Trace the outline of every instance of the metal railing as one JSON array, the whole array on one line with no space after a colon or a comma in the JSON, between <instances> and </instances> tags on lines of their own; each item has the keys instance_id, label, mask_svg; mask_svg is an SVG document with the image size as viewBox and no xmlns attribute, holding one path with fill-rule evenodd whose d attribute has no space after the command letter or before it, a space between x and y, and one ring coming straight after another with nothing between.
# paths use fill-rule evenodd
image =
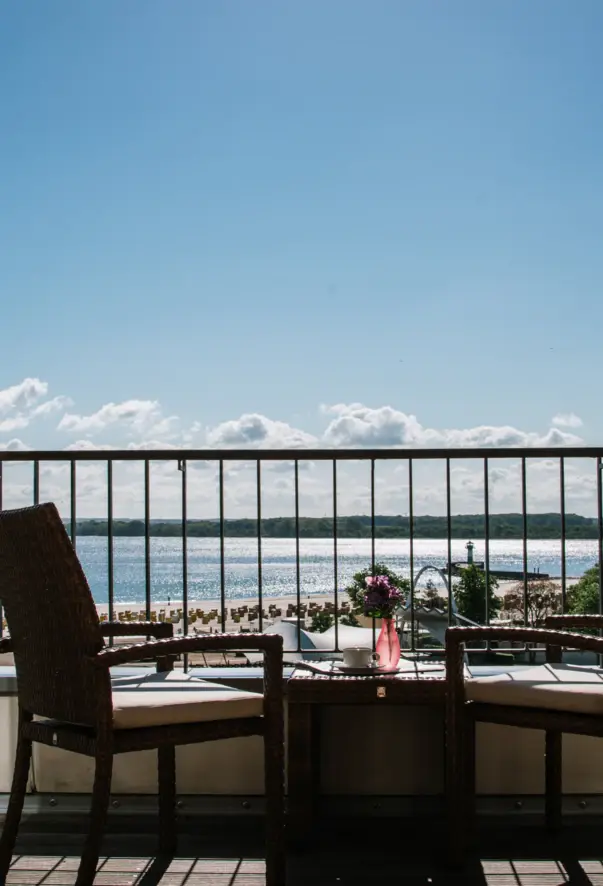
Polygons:
<instances>
[{"instance_id":1,"label":"metal railing","mask_svg":"<svg viewBox=\"0 0 603 886\"><path fill-rule=\"evenodd\" d=\"M417 467L433 461L442 461L445 469L443 496L446 533L446 562L442 567L447 575L448 621L454 621L452 600L454 567L452 550L453 524L451 471L457 463L469 461L482 465L483 479L484 575L485 579L484 624L489 620L489 598L491 583L492 502L490 472L493 465L507 459L519 465L522 536L522 572L524 611L527 617L529 584L528 571L529 550L528 463L545 461L558 464L556 487L559 505L560 579L563 610L567 603L567 562L566 465L570 459L587 460L586 475L592 477L597 516L593 518L593 535L596 540L599 572L600 610L603 611L603 507L601 465L603 447L551 447L545 448L400 449L186 450L124 450L0 452L0 510L5 500L7 465L31 466L31 497L23 496L22 505L40 502L42 469L52 464L63 463L68 466L69 488L67 513L63 514L75 546L78 541L78 466L92 463L105 466L106 488L107 582L108 618L115 618L115 534L114 469L117 464L136 462L142 466L144 561L144 612L149 619L153 611L152 586L153 571L151 539L153 535L151 465L160 462L174 463L180 472L179 517L181 544L180 572L183 633L189 633L189 509L188 478L191 465L202 462L217 467L217 529L219 565L219 623L222 630L226 629L228 611L226 542L229 526L225 513L226 464L232 461L255 465L258 630L265 628L264 546L262 498L264 465L276 462L289 462L293 473L294 579L290 594L294 601L297 624L298 652L301 646L302 614L302 556L300 546L300 465L306 462L329 464L332 501L332 596L334 613L340 612L341 597L340 540L339 481L338 468L343 463L363 463L369 466L370 567L377 562L376 466L385 462L406 465L408 550L410 588L411 642L416 638L414 581L416 566L417 516L415 495ZM334 651L339 651L339 621L336 614L334 625ZM3 627L0 608L0 633ZM12 500L6 507L17 506Z\"/></svg>"}]
</instances>

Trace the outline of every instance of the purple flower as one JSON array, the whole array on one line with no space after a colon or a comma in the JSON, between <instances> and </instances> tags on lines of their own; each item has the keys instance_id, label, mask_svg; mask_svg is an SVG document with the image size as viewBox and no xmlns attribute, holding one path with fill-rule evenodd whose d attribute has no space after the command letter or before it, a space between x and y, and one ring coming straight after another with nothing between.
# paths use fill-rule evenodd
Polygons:
<instances>
[{"instance_id":1,"label":"purple flower","mask_svg":"<svg viewBox=\"0 0 603 886\"><path fill-rule=\"evenodd\" d=\"M365 579L365 583L367 587L367 591L364 598L364 606L365 614L372 617L391 618L396 610L403 604L403 597L400 591L385 574L377 576L370 576Z\"/></svg>"}]
</instances>

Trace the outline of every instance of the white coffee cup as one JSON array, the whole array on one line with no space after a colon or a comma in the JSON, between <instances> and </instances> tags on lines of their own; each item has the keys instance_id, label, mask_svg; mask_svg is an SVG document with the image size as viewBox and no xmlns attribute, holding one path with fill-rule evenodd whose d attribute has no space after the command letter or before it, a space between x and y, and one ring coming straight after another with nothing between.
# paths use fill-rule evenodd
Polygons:
<instances>
[{"instance_id":1,"label":"white coffee cup","mask_svg":"<svg viewBox=\"0 0 603 886\"><path fill-rule=\"evenodd\" d=\"M346 667L355 668L374 667L378 666L379 657L377 653L373 653L372 648L367 646L354 646L342 649L343 658L343 662Z\"/></svg>"}]
</instances>

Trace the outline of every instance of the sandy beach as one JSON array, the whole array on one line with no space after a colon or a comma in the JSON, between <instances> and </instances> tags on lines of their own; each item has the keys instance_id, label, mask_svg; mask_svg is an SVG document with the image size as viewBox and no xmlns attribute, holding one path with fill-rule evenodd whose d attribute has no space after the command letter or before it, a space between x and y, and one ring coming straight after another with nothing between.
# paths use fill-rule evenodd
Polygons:
<instances>
[{"instance_id":1,"label":"sandy beach","mask_svg":"<svg viewBox=\"0 0 603 886\"><path fill-rule=\"evenodd\" d=\"M187 607L189 616L187 629L189 634L222 632L221 603L219 598L200 600L189 600ZM259 609L257 600L246 598L227 599L224 628L227 632L256 631L260 629ZM296 618L297 595L291 595L263 598L263 608L262 629L269 630L272 625L284 618ZM185 628L182 601L174 600L169 603L153 602L151 608L151 619L159 621L169 621L174 625L174 635L183 635ZM302 596L300 600L302 608L300 619L302 625L309 627L313 614L319 610L333 610L334 598L331 594ZM146 621L145 605L136 607L131 604L115 604L113 608L113 619L127 622ZM237 665L246 664L242 656L215 654L194 654L190 656L190 664L228 664ZM500 581L496 595L503 598L518 585L518 581ZM97 604L97 610L101 621L108 621L108 604ZM345 609L349 608L349 597L344 593L338 595L338 606ZM551 579L552 583L560 593L562 584L560 579ZM576 577L568 578L566 583L568 588L577 581ZM132 642L132 638L120 638L114 642L123 643ZM1 659L0 664L11 663ZM2 627L7 628L5 621Z\"/></svg>"},{"instance_id":2,"label":"sandy beach","mask_svg":"<svg viewBox=\"0 0 603 886\"><path fill-rule=\"evenodd\" d=\"M219 598L197 600L189 598L187 606L189 615L188 632L214 632L222 629L221 602ZM259 630L259 612L257 599L241 598L226 598L226 631ZM296 617L297 595L289 595L263 598L263 626L271 624L285 617ZM184 630L184 616L182 600L171 600L170 602L152 601L151 616L153 620L173 622L175 634ZM301 596L302 617L308 624L315 611L333 608L335 597L331 594ZM115 603L113 607L113 616L116 620L137 621L146 619L145 605ZM500 582L496 591L497 596L504 597L519 583L510 580ZM108 603L95 606L102 621L108 620ZM349 601L347 594L341 593L338 597L338 606L347 608ZM551 583L561 592L561 579L551 579ZM567 588L578 581L577 577L567 578Z\"/></svg>"},{"instance_id":3,"label":"sandy beach","mask_svg":"<svg viewBox=\"0 0 603 886\"><path fill-rule=\"evenodd\" d=\"M222 627L220 599L188 600L187 607L189 615L189 631L213 632ZM254 630L259 630L259 611L258 600L248 599L227 599L225 627L227 631ZM271 624L285 617L292 617L296 616L297 599L296 595L280 597L265 597L262 602L262 624ZM165 603L153 603L151 607L151 617L159 621L172 621L176 633L184 628L183 607L182 600ZM314 595L301 598L302 611L308 618L315 612L333 606L334 600L332 595ZM130 604L114 604L114 618L135 621L146 618L145 606L135 607ZM108 619L108 604L98 604L96 608L102 621ZM347 595L338 597L338 607L350 603Z\"/></svg>"},{"instance_id":4,"label":"sandy beach","mask_svg":"<svg viewBox=\"0 0 603 886\"><path fill-rule=\"evenodd\" d=\"M221 628L221 600L217 599L188 600L187 606L189 614L189 631L214 631ZM259 608L257 599L232 599L226 598L226 631L237 631L243 628L254 630L259 629ZM297 596L293 594L287 596L271 597L264 597L262 602L263 616L262 622L270 624L283 618L296 616ZM151 608L152 617L158 620L173 621L175 632L184 628L183 605L181 600L173 600L169 602L153 602ZM302 613L308 621L315 611L330 608L334 605L334 595L325 594L300 597ZM115 604L113 608L115 618L133 621L144 619L146 614L144 605L136 607L131 604ZM500 582L496 591L497 596L503 598L517 586L518 582L510 580ZM97 604L97 610L102 620L108 619L108 604ZM345 594L338 594L338 607L349 605L349 597ZM560 579L549 580L560 592L562 584ZM579 579L567 578L568 588Z\"/></svg>"},{"instance_id":5,"label":"sandy beach","mask_svg":"<svg viewBox=\"0 0 603 886\"><path fill-rule=\"evenodd\" d=\"M221 600L208 600L189 600L187 607L189 616L187 627L183 617L182 601L170 602L170 605L154 604L151 608L151 620L172 622L175 635L183 635L186 626L189 634L218 633L222 631L237 633L242 631L260 631L259 607L256 601L247 599L226 599L226 618L223 625L221 615ZM297 596L264 598L261 628L267 630L280 619L296 616ZM189 665L194 666L244 666L248 663L245 655L233 653L199 653L189 654ZM302 626L309 622L313 613L333 606L333 599L327 595L319 595L301 599L302 614L300 619ZM115 604L113 616L115 620L140 621L146 618L145 607L135 608L130 605ZM98 604L97 609L101 621L108 621L108 605ZM132 643L132 638L119 638L116 643ZM338 601L340 607L348 603L347 596L345 600Z\"/></svg>"}]
</instances>

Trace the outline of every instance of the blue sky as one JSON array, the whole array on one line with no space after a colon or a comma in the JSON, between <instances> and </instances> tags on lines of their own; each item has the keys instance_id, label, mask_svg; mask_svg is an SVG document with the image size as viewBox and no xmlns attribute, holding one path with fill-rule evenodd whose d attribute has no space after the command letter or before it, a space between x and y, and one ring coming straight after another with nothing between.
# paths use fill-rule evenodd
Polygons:
<instances>
[{"instance_id":1,"label":"blue sky","mask_svg":"<svg viewBox=\"0 0 603 886\"><path fill-rule=\"evenodd\" d=\"M249 2L78 0L5 0L0 11L0 285L3 327L0 393L35 378L45 385L7 406L0 444L17 437L29 446L54 448L88 440L90 446L148 439L221 443L259 422L265 442L317 438L342 418L329 442L413 441L410 415L425 429L502 429L492 440L505 442L510 428L546 441L555 414L579 416L558 425L589 443L601 442L603 217L602 6L600 0L458 0L446 4L432 0L256 0Z\"/></svg>"}]
</instances>

